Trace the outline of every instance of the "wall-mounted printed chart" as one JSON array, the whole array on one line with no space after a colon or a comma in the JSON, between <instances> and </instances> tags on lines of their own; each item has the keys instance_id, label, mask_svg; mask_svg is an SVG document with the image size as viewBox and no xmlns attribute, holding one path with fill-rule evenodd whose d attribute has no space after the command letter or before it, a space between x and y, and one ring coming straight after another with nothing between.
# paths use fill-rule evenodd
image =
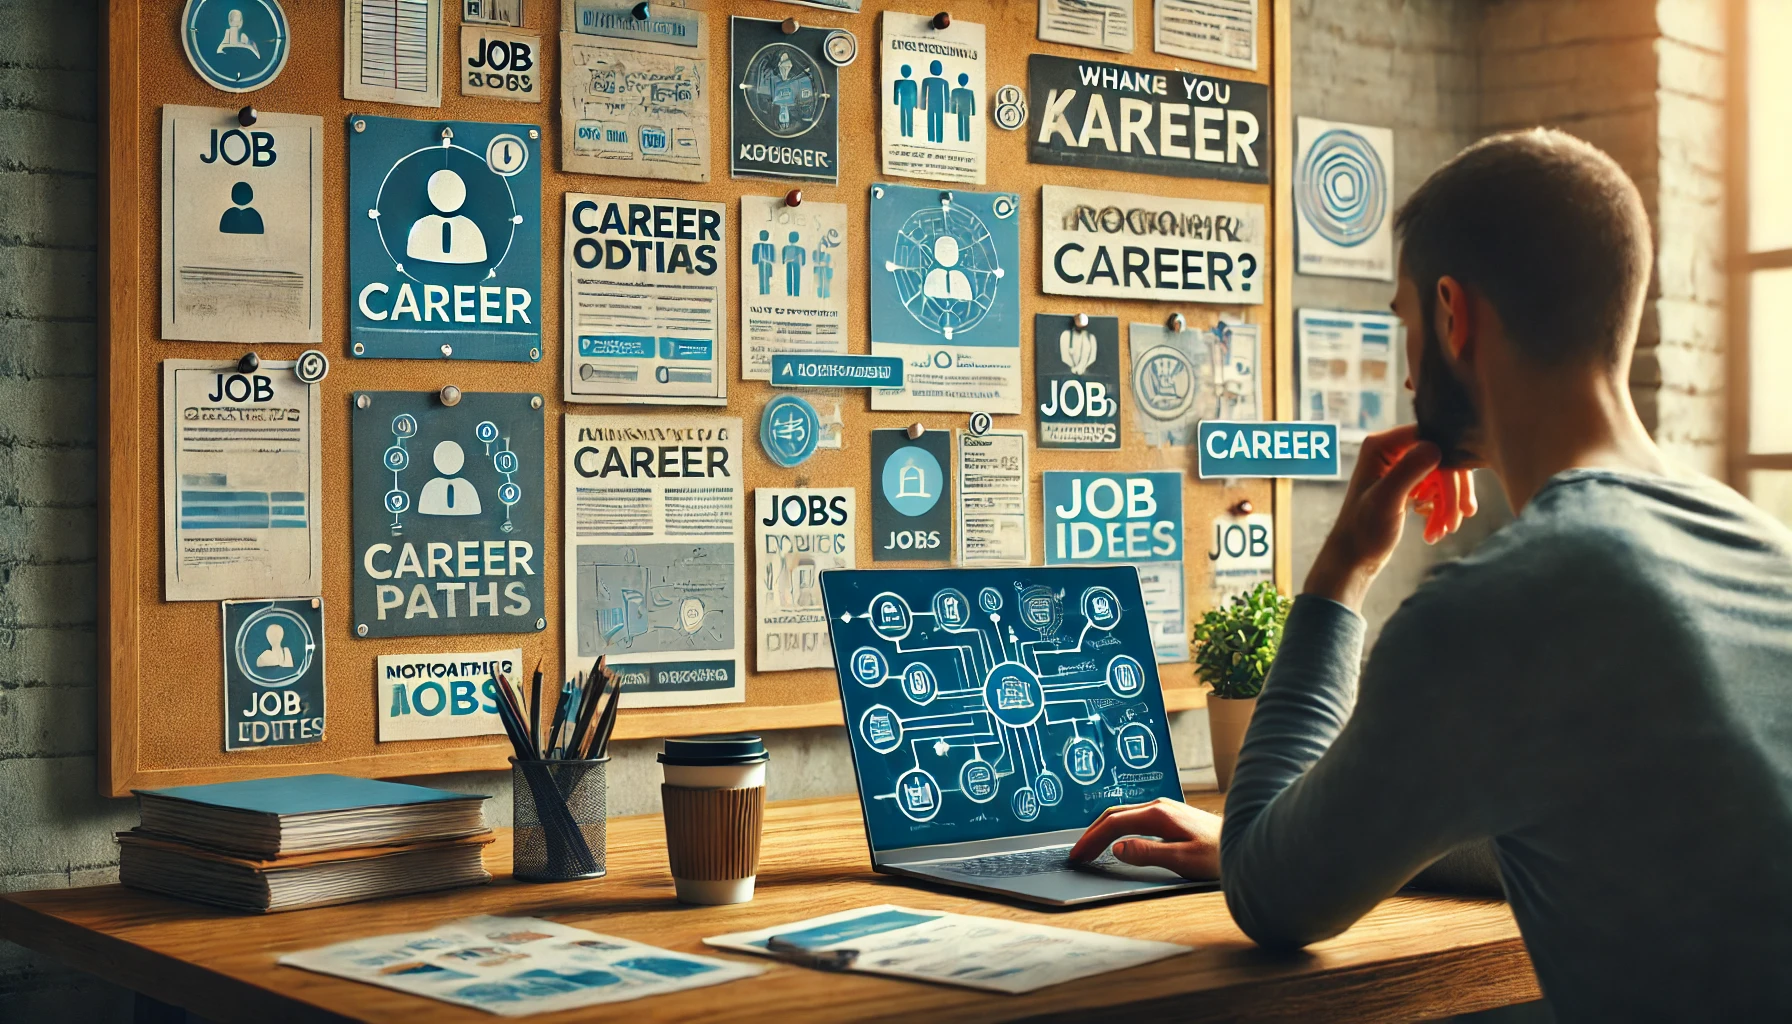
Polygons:
<instances>
[{"instance_id":1,"label":"wall-mounted printed chart","mask_svg":"<svg viewBox=\"0 0 1792 1024\"><path fill-rule=\"evenodd\" d=\"M541 209L540 128L534 125L455 121L433 122L353 114L348 117L350 334L351 350L358 357L530 361L540 360Z\"/></svg>"},{"instance_id":2,"label":"wall-mounted printed chart","mask_svg":"<svg viewBox=\"0 0 1792 1024\"><path fill-rule=\"evenodd\" d=\"M564 398L570 402L617 402L690 405L726 405L727 351L725 204L678 199L566 193L563 260Z\"/></svg>"},{"instance_id":3,"label":"wall-mounted printed chart","mask_svg":"<svg viewBox=\"0 0 1792 1024\"><path fill-rule=\"evenodd\" d=\"M306 115L261 113L252 127L241 126L236 109L169 105L162 107L161 338L171 340L321 344L323 119Z\"/></svg>"},{"instance_id":4,"label":"wall-mounted printed chart","mask_svg":"<svg viewBox=\"0 0 1792 1024\"><path fill-rule=\"evenodd\" d=\"M850 262L848 255L848 209L847 205L806 201L793 208L782 197L742 196L740 200L740 293L742 344L742 379L765 380L772 376L772 355L844 355L848 346L849 327L848 306Z\"/></svg>"},{"instance_id":5,"label":"wall-mounted printed chart","mask_svg":"<svg viewBox=\"0 0 1792 1024\"><path fill-rule=\"evenodd\" d=\"M1394 176L1393 130L1300 116L1296 126L1297 144L1294 181L1297 271L1306 274L1394 281L1391 211Z\"/></svg>"},{"instance_id":6,"label":"wall-mounted printed chart","mask_svg":"<svg viewBox=\"0 0 1792 1024\"><path fill-rule=\"evenodd\" d=\"M1046 185L1041 188L1042 286L1044 293L1157 301L1257 305L1268 301L1264 281L1265 218L1262 204L1174 198Z\"/></svg>"},{"instance_id":7,"label":"wall-mounted printed chart","mask_svg":"<svg viewBox=\"0 0 1792 1024\"><path fill-rule=\"evenodd\" d=\"M802 27L786 35L779 20L731 17L732 55L730 162L732 175L783 177L836 182L838 177L838 98L837 67L827 59L823 49L831 29Z\"/></svg>"},{"instance_id":8,"label":"wall-mounted printed chart","mask_svg":"<svg viewBox=\"0 0 1792 1024\"><path fill-rule=\"evenodd\" d=\"M187 0L182 19L181 41L189 63L206 83L225 92L242 93L258 90L270 84L284 68L290 49L290 29L279 0Z\"/></svg>"},{"instance_id":9,"label":"wall-mounted printed chart","mask_svg":"<svg viewBox=\"0 0 1792 1024\"><path fill-rule=\"evenodd\" d=\"M541 396L527 393L461 393L451 406L436 392L355 392L352 411L353 611L356 636L375 637L537 632L546 628L542 581L544 541L544 425Z\"/></svg>"},{"instance_id":10,"label":"wall-mounted printed chart","mask_svg":"<svg viewBox=\"0 0 1792 1024\"><path fill-rule=\"evenodd\" d=\"M873 410L980 410L994 414L1021 412L1020 349L1019 201L1015 194L941 190L929 187L878 184L871 186L870 237L872 354L902 358L905 367L903 388L873 391Z\"/></svg>"},{"instance_id":11,"label":"wall-mounted printed chart","mask_svg":"<svg viewBox=\"0 0 1792 1024\"><path fill-rule=\"evenodd\" d=\"M594 0L565 0L562 5L561 60L561 165L568 172L703 182L709 181L710 136L706 14L662 3L650 4L645 18L635 18L635 4Z\"/></svg>"},{"instance_id":12,"label":"wall-mounted printed chart","mask_svg":"<svg viewBox=\"0 0 1792 1024\"><path fill-rule=\"evenodd\" d=\"M222 601L224 686L224 750L231 751L322 742L325 728L325 674L322 599Z\"/></svg>"},{"instance_id":13,"label":"wall-mounted printed chart","mask_svg":"<svg viewBox=\"0 0 1792 1024\"><path fill-rule=\"evenodd\" d=\"M442 0L344 0L343 98L430 107L441 106L441 66Z\"/></svg>"}]
</instances>

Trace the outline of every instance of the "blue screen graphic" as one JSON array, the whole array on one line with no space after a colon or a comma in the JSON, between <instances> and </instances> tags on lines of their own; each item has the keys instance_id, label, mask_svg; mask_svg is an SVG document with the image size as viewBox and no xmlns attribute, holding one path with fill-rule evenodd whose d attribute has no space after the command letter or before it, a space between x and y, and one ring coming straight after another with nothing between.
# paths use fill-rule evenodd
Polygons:
<instances>
[{"instance_id":1,"label":"blue screen graphic","mask_svg":"<svg viewBox=\"0 0 1792 1024\"><path fill-rule=\"evenodd\" d=\"M822 585L845 714L872 846L886 850L1086 827L1108 805L1182 796L1136 571L1133 567L824 571Z\"/></svg>"}]
</instances>

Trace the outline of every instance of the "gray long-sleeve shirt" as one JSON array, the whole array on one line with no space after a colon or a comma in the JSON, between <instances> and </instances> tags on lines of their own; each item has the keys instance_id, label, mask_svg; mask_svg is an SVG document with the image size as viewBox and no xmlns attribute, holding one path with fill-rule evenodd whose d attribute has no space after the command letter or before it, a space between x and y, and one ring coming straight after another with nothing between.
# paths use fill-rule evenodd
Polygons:
<instances>
[{"instance_id":1,"label":"gray long-sleeve shirt","mask_svg":"<svg viewBox=\"0 0 1792 1024\"><path fill-rule=\"evenodd\" d=\"M1229 906L1242 930L1265 945L1300 945L1339 933L1437 857L1469 841L1492 838L1502 880L1546 996L1563 1020L1666 1019L1792 1019L1792 533L1730 490L1709 481L1578 469L1552 477L1519 517L1465 559L1437 570L1389 620L1357 684L1364 624L1342 604L1311 596L1298 598L1254 717L1226 803L1221 870Z\"/></svg>"}]
</instances>

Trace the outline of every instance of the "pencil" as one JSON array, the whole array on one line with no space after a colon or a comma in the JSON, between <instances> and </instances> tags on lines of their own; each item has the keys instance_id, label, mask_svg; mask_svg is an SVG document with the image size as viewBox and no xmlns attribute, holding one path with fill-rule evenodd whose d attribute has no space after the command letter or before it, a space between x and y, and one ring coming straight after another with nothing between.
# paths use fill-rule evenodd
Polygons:
<instances>
[{"instance_id":1,"label":"pencil","mask_svg":"<svg viewBox=\"0 0 1792 1024\"><path fill-rule=\"evenodd\" d=\"M572 691L573 681L569 679L562 683L554 714L548 731L544 737L544 745L543 756L546 757L556 744L561 727L569 708Z\"/></svg>"},{"instance_id":2,"label":"pencil","mask_svg":"<svg viewBox=\"0 0 1792 1024\"><path fill-rule=\"evenodd\" d=\"M619 716L619 710L621 683L619 677L617 684L601 719L593 756L598 758L607 757L607 747Z\"/></svg>"},{"instance_id":3,"label":"pencil","mask_svg":"<svg viewBox=\"0 0 1792 1024\"><path fill-rule=\"evenodd\" d=\"M577 724L572 731L568 746L568 755L575 759L582 757L593 715L601 701L603 691L609 680L609 674L604 670L601 657L594 666L589 679L596 684L596 694L591 693L591 684L587 684L585 697L581 702Z\"/></svg>"},{"instance_id":4,"label":"pencil","mask_svg":"<svg viewBox=\"0 0 1792 1024\"><path fill-rule=\"evenodd\" d=\"M542 757L540 727L540 712L543 677L539 659L533 675L531 689L531 697L528 710L529 737L533 754L537 757Z\"/></svg>"}]
</instances>

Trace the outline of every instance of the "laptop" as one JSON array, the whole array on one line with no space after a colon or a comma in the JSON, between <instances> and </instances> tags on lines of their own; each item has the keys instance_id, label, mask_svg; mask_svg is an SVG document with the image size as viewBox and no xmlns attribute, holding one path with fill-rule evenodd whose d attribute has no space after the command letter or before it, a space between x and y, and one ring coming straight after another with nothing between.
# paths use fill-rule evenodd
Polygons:
<instances>
[{"instance_id":1,"label":"laptop","mask_svg":"<svg viewBox=\"0 0 1792 1024\"><path fill-rule=\"evenodd\" d=\"M901 570L828 569L820 578L874 871L1062 907L1175 891L1218 888L1216 882L1190 882L1165 869L1125 866L1107 852L1090 865L1071 865L1066 856L1071 845L1108 806L1182 796L1136 568L1119 566Z\"/></svg>"}]
</instances>

